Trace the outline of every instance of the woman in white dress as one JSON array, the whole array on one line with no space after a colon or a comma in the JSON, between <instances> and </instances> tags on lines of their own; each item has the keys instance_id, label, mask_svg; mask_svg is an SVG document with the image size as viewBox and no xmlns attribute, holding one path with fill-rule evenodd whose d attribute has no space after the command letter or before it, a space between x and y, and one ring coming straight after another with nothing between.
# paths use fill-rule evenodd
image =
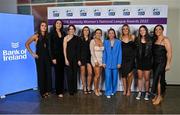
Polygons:
<instances>
[{"instance_id":1,"label":"woman in white dress","mask_svg":"<svg viewBox=\"0 0 180 115\"><path fill-rule=\"evenodd\" d=\"M101 91L100 93L99 84L100 78L102 71L102 60L103 52L104 48L102 38L102 30L100 29L96 29L94 33L95 33L94 38L91 40L90 45L91 59L91 63L93 67L95 75L94 78L94 91L97 97L98 96L102 95Z\"/></svg>"}]
</instances>

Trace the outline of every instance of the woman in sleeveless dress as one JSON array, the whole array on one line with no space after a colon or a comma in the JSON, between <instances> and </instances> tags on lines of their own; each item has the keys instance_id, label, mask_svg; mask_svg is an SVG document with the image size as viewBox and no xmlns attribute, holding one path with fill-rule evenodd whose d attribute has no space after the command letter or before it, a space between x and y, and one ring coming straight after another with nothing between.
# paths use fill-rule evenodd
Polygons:
<instances>
[{"instance_id":1,"label":"woman in sleeveless dress","mask_svg":"<svg viewBox=\"0 0 180 115\"><path fill-rule=\"evenodd\" d=\"M93 67L95 75L94 78L94 91L97 97L98 96L102 95L102 93L100 91L99 85L101 73L102 73L102 60L103 52L104 48L102 38L102 30L100 29L96 29L94 33L95 33L94 38L91 40L90 45L91 59L91 63Z\"/></svg>"},{"instance_id":2,"label":"woman in sleeveless dress","mask_svg":"<svg viewBox=\"0 0 180 115\"><path fill-rule=\"evenodd\" d=\"M51 62L50 56L48 48L49 44L48 45L47 28L47 23L43 21L39 24L38 32L28 39L25 45L27 49L30 53L35 59L36 63L37 74L38 82L38 88L42 97L43 98L47 98L49 96L52 89L51 88L51 66L50 62ZM31 50L30 45L33 42L35 42L36 46L36 53Z\"/></svg>"},{"instance_id":3,"label":"woman in sleeveless dress","mask_svg":"<svg viewBox=\"0 0 180 115\"><path fill-rule=\"evenodd\" d=\"M172 54L172 49L171 44L169 39L163 35L163 31L164 29L162 25L156 25L154 29L154 33L155 41L153 47L153 78L152 93L156 95L155 96L152 100L153 104L156 105L160 104L162 100L162 97L165 93L166 88L165 73L166 71L170 70L171 66Z\"/></svg>"},{"instance_id":4,"label":"woman in sleeveless dress","mask_svg":"<svg viewBox=\"0 0 180 115\"><path fill-rule=\"evenodd\" d=\"M124 90L123 95L130 96L131 92L131 86L133 78L133 71L135 64L135 45L134 41L135 37L134 35L130 34L130 28L128 24L124 24L122 27L122 31L121 38L120 38L122 42L122 57L121 74L123 84L123 88Z\"/></svg>"}]
</instances>

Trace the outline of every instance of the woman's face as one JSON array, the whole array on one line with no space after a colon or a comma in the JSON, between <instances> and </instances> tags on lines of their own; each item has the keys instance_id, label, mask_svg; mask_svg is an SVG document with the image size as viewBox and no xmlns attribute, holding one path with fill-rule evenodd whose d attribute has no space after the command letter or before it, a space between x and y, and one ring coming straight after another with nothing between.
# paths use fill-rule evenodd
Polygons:
<instances>
[{"instance_id":1,"label":"woman's face","mask_svg":"<svg viewBox=\"0 0 180 115\"><path fill-rule=\"evenodd\" d=\"M68 32L69 35L74 35L75 33L75 29L71 26L70 25Z\"/></svg>"},{"instance_id":2,"label":"woman's face","mask_svg":"<svg viewBox=\"0 0 180 115\"><path fill-rule=\"evenodd\" d=\"M122 29L122 32L124 35L128 35L129 34L129 30L128 26L124 26Z\"/></svg>"},{"instance_id":3,"label":"woman's face","mask_svg":"<svg viewBox=\"0 0 180 115\"><path fill-rule=\"evenodd\" d=\"M97 38L101 38L102 34L103 33L99 30L97 30L95 34L96 39Z\"/></svg>"},{"instance_id":4,"label":"woman's face","mask_svg":"<svg viewBox=\"0 0 180 115\"><path fill-rule=\"evenodd\" d=\"M84 28L83 31L84 36L88 36L89 34L89 29L88 28Z\"/></svg>"},{"instance_id":5,"label":"woman's face","mask_svg":"<svg viewBox=\"0 0 180 115\"><path fill-rule=\"evenodd\" d=\"M163 35L163 29L159 26L158 25L155 29L155 35L156 35L158 36Z\"/></svg>"},{"instance_id":6,"label":"woman's face","mask_svg":"<svg viewBox=\"0 0 180 115\"><path fill-rule=\"evenodd\" d=\"M140 30L140 34L141 36L145 36L146 35L146 31L144 27L141 27Z\"/></svg>"},{"instance_id":7,"label":"woman's face","mask_svg":"<svg viewBox=\"0 0 180 115\"><path fill-rule=\"evenodd\" d=\"M61 29L62 27L62 22L58 20L55 25L56 27L56 29Z\"/></svg>"},{"instance_id":8,"label":"woman's face","mask_svg":"<svg viewBox=\"0 0 180 115\"><path fill-rule=\"evenodd\" d=\"M114 39L115 38L115 34L113 30L110 30L108 33L109 40L110 39Z\"/></svg>"},{"instance_id":9,"label":"woman's face","mask_svg":"<svg viewBox=\"0 0 180 115\"><path fill-rule=\"evenodd\" d=\"M46 23L41 23L40 28L41 32L46 32L47 31L47 27Z\"/></svg>"}]
</instances>

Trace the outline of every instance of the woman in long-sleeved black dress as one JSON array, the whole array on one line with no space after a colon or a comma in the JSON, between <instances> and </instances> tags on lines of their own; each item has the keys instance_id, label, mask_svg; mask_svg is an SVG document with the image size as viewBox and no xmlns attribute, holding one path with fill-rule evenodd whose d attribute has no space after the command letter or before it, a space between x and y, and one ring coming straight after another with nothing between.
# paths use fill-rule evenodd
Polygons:
<instances>
[{"instance_id":1,"label":"woman in long-sleeved black dress","mask_svg":"<svg viewBox=\"0 0 180 115\"><path fill-rule=\"evenodd\" d=\"M74 35L76 29L74 25L69 25L68 28L68 34L64 39L63 45L64 51L65 63L67 67L67 74L68 90L70 95L75 95L73 94L77 92L77 72L78 64L79 52L79 48L80 44L78 43L80 43L79 38L78 36Z\"/></svg>"},{"instance_id":2,"label":"woman in long-sleeved black dress","mask_svg":"<svg viewBox=\"0 0 180 115\"><path fill-rule=\"evenodd\" d=\"M38 30L39 31L27 40L26 44L25 44L27 49L30 53L35 59L36 63L37 73L38 83L38 87L40 91L40 93L43 98L47 98L48 97L50 92L51 92L51 63L50 65L51 60L50 59L48 39L47 32L47 23L43 21L42 21L39 26ZM36 46L36 53L35 53L31 50L30 45L33 41L35 42Z\"/></svg>"},{"instance_id":3,"label":"woman in long-sleeved black dress","mask_svg":"<svg viewBox=\"0 0 180 115\"><path fill-rule=\"evenodd\" d=\"M153 104L155 105L160 104L161 100L162 102L162 97L164 94L166 89L165 72L169 70L170 70L171 61L172 57L172 49L171 44L169 39L163 35L163 31L164 29L162 25L156 25L154 29L155 41L153 47L153 63L154 61L153 70L153 78L152 93L156 95L155 96L152 100Z\"/></svg>"},{"instance_id":4,"label":"woman in long-sleeved black dress","mask_svg":"<svg viewBox=\"0 0 180 115\"><path fill-rule=\"evenodd\" d=\"M52 63L54 64L55 70L55 85L56 93L58 96L59 97L63 97L64 85L64 69L65 65L63 49L63 41L65 36L65 32L63 30L63 22L59 19L55 21L53 25L52 31L50 33L50 39L51 51L51 55Z\"/></svg>"}]
</instances>

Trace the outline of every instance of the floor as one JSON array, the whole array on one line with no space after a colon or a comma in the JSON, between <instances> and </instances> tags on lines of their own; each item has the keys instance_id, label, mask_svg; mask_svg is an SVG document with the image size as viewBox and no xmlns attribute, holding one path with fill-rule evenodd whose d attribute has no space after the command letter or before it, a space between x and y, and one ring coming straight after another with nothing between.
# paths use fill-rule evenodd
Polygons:
<instances>
[{"instance_id":1,"label":"floor","mask_svg":"<svg viewBox=\"0 0 180 115\"><path fill-rule=\"evenodd\" d=\"M114 96L110 99L108 99L104 96L97 97L94 93L88 95L84 95L82 91L78 91L77 95L71 96L67 93L65 94L63 98L57 98L57 96L53 94L52 94L50 98L46 99L41 99L37 90L30 90L10 95L3 99L0 99L0 113L3 114L9 114L13 113L20 114L18 113L36 114L49 113L53 114L62 113L66 113L70 114L72 113L79 114L79 113L83 114L87 113L98 114L127 114L154 114L152 113L161 114L167 114L172 113L176 114L180 113L180 86L168 86L167 89L167 93L164 100L160 105L156 106L152 105L151 101L145 101L143 98L139 101L135 99L136 95L136 93L131 93L133 94L129 97L124 96L123 97L122 92L119 92Z\"/></svg>"}]
</instances>

